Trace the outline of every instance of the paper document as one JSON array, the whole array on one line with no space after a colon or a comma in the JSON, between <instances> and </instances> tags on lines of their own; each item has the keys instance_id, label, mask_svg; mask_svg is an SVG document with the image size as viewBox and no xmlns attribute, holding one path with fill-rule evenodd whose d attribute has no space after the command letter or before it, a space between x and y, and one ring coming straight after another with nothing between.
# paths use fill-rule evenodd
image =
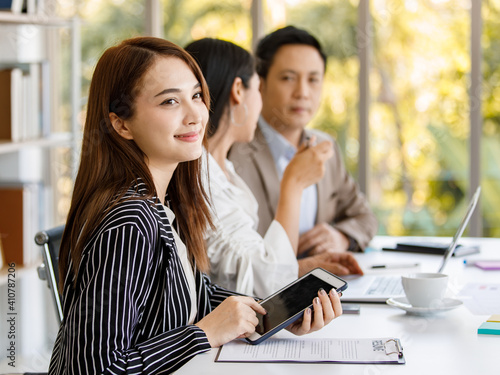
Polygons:
<instances>
[{"instance_id":1,"label":"paper document","mask_svg":"<svg viewBox=\"0 0 500 375\"><path fill-rule=\"evenodd\" d=\"M250 345L243 341L233 341L220 348L215 362L299 362L318 363L322 362L341 363L387 363L400 364L405 362L399 340L394 338L360 339L276 339L269 339L258 345Z\"/></svg>"},{"instance_id":2,"label":"paper document","mask_svg":"<svg viewBox=\"0 0 500 375\"><path fill-rule=\"evenodd\" d=\"M500 310L500 284L486 283L467 283L459 293L459 297L464 303L467 308L475 315L486 315L498 313Z\"/></svg>"}]
</instances>

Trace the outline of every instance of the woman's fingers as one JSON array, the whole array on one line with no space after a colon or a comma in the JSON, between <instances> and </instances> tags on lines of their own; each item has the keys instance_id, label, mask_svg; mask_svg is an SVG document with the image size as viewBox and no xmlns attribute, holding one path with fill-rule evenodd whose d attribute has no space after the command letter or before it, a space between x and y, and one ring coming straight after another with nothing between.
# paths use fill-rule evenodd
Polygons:
<instances>
[{"instance_id":1,"label":"woman's fingers","mask_svg":"<svg viewBox=\"0 0 500 375\"><path fill-rule=\"evenodd\" d=\"M335 318L335 314L331 299L330 298L326 291L322 288L321 288L318 293L318 298L320 299L323 311L323 325L327 325L328 324Z\"/></svg>"},{"instance_id":2,"label":"woman's fingers","mask_svg":"<svg viewBox=\"0 0 500 375\"><path fill-rule=\"evenodd\" d=\"M329 294L329 296L334 313L334 318L338 317L338 316L342 315L343 312L339 294L338 293L334 288L332 288Z\"/></svg>"},{"instance_id":3,"label":"woman's fingers","mask_svg":"<svg viewBox=\"0 0 500 375\"><path fill-rule=\"evenodd\" d=\"M267 313L263 306L261 305L256 301L252 298L248 297L249 301L248 300L248 305L256 312L262 315L264 315Z\"/></svg>"},{"instance_id":4,"label":"woman's fingers","mask_svg":"<svg viewBox=\"0 0 500 375\"><path fill-rule=\"evenodd\" d=\"M322 288L318 293L318 297L313 300L313 318L310 329L310 332L312 332L320 329L331 322L334 319L342 314L342 308L339 296L336 291L333 287L328 295Z\"/></svg>"},{"instance_id":5,"label":"woman's fingers","mask_svg":"<svg viewBox=\"0 0 500 375\"><path fill-rule=\"evenodd\" d=\"M287 328L297 335L302 335L319 330L329 323L334 319L342 314L342 308L339 295L333 287L329 293L322 289L318 290L318 297L314 298L312 308L307 308L304 312L302 320L291 325Z\"/></svg>"},{"instance_id":6,"label":"woman's fingers","mask_svg":"<svg viewBox=\"0 0 500 375\"><path fill-rule=\"evenodd\" d=\"M304 312L302 319L298 322L294 323L291 328L291 331L296 335L301 336L299 335L304 335L310 332L311 332L312 314L313 314L311 308L307 308Z\"/></svg>"},{"instance_id":7,"label":"woman's fingers","mask_svg":"<svg viewBox=\"0 0 500 375\"><path fill-rule=\"evenodd\" d=\"M323 308L322 303L319 297L315 297L313 301L313 320L311 326L311 332L316 331L320 329L325 325L324 321Z\"/></svg>"},{"instance_id":8,"label":"woman's fingers","mask_svg":"<svg viewBox=\"0 0 500 375\"><path fill-rule=\"evenodd\" d=\"M255 327L258 323L257 313L265 314L266 312L264 308L256 302L253 298L240 296L230 296L209 314L195 324L204 331L212 347L217 347L238 337L247 337L255 331Z\"/></svg>"}]
</instances>

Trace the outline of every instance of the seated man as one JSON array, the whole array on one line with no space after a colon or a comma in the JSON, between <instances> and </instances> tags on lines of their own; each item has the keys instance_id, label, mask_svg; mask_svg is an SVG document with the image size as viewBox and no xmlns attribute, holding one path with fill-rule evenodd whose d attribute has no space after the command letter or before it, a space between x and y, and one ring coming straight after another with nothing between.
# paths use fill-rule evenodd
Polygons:
<instances>
[{"instance_id":1,"label":"seated man","mask_svg":"<svg viewBox=\"0 0 500 375\"><path fill-rule=\"evenodd\" d=\"M257 71L261 79L260 90L264 102L253 142L234 145L229 155L237 172L250 187L259 204L259 233L264 234L274 217L279 196L281 176L300 144L312 138L318 143L326 139L333 143L334 156L326 162L324 177L316 184L304 190L301 203L299 256L327 251L342 252L347 250L362 251L376 233L377 221L356 183L346 170L337 143L324 132L305 128L319 108L324 73L326 68L326 58L318 41L306 31L289 26L269 34L259 42L256 53Z\"/></svg>"}]
</instances>

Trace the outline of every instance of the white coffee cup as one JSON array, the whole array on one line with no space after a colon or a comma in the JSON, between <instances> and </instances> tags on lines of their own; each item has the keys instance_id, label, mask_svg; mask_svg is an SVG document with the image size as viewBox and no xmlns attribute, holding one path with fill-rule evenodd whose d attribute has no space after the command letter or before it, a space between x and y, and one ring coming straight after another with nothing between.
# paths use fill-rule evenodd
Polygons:
<instances>
[{"instance_id":1,"label":"white coffee cup","mask_svg":"<svg viewBox=\"0 0 500 375\"><path fill-rule=\"evenodd\" d=\"M402 277L402 283L408 302L414 307L428 308L437 306L441 304L447 289L448 279L448 275L437 273L417 273Z\"/></svg>"}]
</instances>

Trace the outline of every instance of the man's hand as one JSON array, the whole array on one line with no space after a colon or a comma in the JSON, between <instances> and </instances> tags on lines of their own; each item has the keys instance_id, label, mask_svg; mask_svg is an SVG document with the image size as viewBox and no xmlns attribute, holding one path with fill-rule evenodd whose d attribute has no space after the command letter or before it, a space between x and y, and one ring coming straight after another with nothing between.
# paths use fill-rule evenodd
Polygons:
<instances>
[{"instance_id":1,"label":"man's hand","mask_svg":"<svg viewBox=\"0 0 500 375\"><path fill-rule=\"evenodd\" d=\"M320 267L332 273L340 276L352 274L363 274L362 270L355 258L351 253L337 253L323 252L323 253L301 259L298 261L299 265L299 277L305 274L315 268Z\"/></svg>"},{"instance_id":2,"label":"man's hand","mask_svg":"<svg viewBox=\"0 0 500 375\"><path fill-rule=\"evenodd\" d=\"M282 179L282 185L286 186L288 184L295 188L299 188L301 192L305 188L318 182L324 175L326 161L333 156L333 150L331 142L328 141L324 141L314 146L308 147L304 145L301 146L284 171Z\"/></svg>"},{"instance_id":3,"label":"man's hand","mask_svg":"<svg viewBox=\"0 0 500 375\"><path fill-rule=\"evenodd\" d=\"M329 252L343 252L347 250L349 246L349 240L347 236L327 223L322 223L317 225L299 237L298 254L301 254L307 251L309 255L313 255L328 251Z\"/></svg>"}]
</instances>

